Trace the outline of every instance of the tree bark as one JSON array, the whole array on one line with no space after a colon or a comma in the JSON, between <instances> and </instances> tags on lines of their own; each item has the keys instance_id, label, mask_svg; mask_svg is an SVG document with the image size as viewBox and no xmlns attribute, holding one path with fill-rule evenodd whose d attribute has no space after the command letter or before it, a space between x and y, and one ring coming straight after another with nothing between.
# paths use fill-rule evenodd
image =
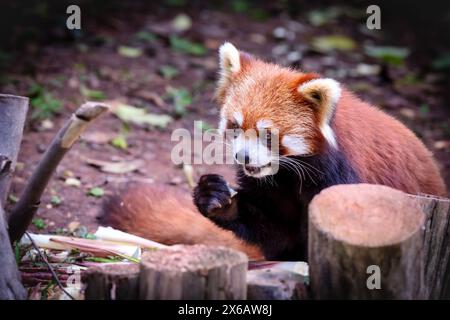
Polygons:
<instances>
[{"instance_id":1,"label":"tree bark","mask_svg":"<svg viewBox=\"0 0 450 320\"><path fill-rule=\"evenodd\" d=\"M7 299L26 299L26 292L20 281L20 276L12 249L7 229L5 212L3 208L6 202L12 176L16 163L21 141L25 121L28 108L28 98L10 95L0 94L0 263L1 267L0 278L0 300Z\"/></svg>"},{"instance_id":2,"label":"tree bark","mask_svg":"<svg viewBox=\"0 0 450 320\"><path fill-rule=\"evenodd\" d=\"M26 116L28 109L28 98L17 96L4 94L0 94L0 203L5 208L5 202L7 198L13 171L15 167L22 137Z\"/></svg>"},{"instance_id":3,"label":"tree bark","mask_svg":"<svg viewBox=\"0 0 450 320\"><path fill-rule=\"evenodd\" d=\"M39 206L41 196L45 189L54 171L64 156L78 139L81 133L86 129L89 124L108 109L107 105L101 103L91 102L87 102L80 107L70 118L56 136L48 148L43 157L28 182L18 202L12 210L9 219L9 234L11 241L16 241L21 238L31 222L35 213Z\"/></svg>"},{"instance_id":4,"label":"tree bark","mask_svg":"<svg viewBox=\"0 0 450 320\"><path fill-rule=\"evenodd\" d=\"M233 300L246 298L246 275L248 264L247 256L240 252L224 247L212 247L201 245L192 246L175 246L171 248L145 253L140 264L140 281L139 295L140 299L172 300L185 299L208 299Z\"/></svg>"},{"instance_id":5,"label":"tree bark","mask_svg":"<svg viewBox=\"0 0 450 320\"><path fill-rule=\"evenodd\" d=\"M421 291L423 280L423 265L422 261L423 231L426 216L416 202L411 200L409 196L402 192L385 186L360 184L333 186L323 191L312 200L309 210L309 254L311 289L313 297L317 299L420 299L424 297Z\"/></svg>"},{"instance_id":6,"label":"tree bark","mask_svg":"<svg viewBox=\"0 0 450 320\"><path fill-rule=\"evenodd\" d=\"M424 275L424 283L423 294L428 299L450 299L450 199L446 199L429 196L411 196L414 200L418 202L426 216L426 220L424 232L424 248L423 253Z\"/></svg>"},{"instance_id":7,"label":"tree bark","mask_svg":"<svg viewBox=\"0 0 450 320\"><path fill-rule=\"evenodd\" d=\"M124 265L122 264L111 264L108 265L91 268L83 275L83 281L86 285L85 290L85 300L134 300L138 298L139 278L139 265L135 264Z\"/></svg>"}]
</instances>

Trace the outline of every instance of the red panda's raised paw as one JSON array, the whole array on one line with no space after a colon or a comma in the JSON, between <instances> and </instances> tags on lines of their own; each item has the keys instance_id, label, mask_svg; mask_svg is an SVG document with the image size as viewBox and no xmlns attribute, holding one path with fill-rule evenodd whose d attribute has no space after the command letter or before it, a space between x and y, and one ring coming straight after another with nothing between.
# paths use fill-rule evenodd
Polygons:
<instances>
[{"instance_id":1,"label":"red panda's raised paw","mask_svg":"<svg viewBox=\"0 0 450 320\"><path fill-rule=\"evenodd\" d=\"M194 202L198 209L204 216L214 220L220 219L221 220L230 220L234 218L237 212L235 203L233 202L228 184L222 176L215 174L208 174L201 177L198 184L194 190Z\"/></svg>"}]
</instances>

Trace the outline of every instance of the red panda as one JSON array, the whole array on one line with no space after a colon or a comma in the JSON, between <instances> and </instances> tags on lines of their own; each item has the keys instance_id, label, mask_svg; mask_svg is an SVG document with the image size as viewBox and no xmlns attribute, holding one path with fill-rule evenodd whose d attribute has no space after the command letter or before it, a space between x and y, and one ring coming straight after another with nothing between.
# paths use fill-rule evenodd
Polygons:
<instances>
[{"instance_id":1,"label":"red panda","mask_svg":"<svg viewBox=\"0 0 450 320\"><path fill-rule=\"evenodd\" d=\"M306 260L307 208L312 198L323 189L335 184L356 183L383 184L411 194L423 193L441 196L445 195L446 188L431 154L417 137L398 121L358 98L337 81L311 73L304 73L265 62L249 54L239 51L229 42L220 47L220 75L217 91L217 100L221 106L219 130L240 129L244 131L229 141L237 160L237 195L232 196L225 180L220 175L206 175L201 177L193 195L193 201L184 195L159 186L135 185L105 201L102 223L164 243L185 243L222 244L244 251L253 259ZM259 139L252 139L244 134L249 128L258 132L277 131L275 138L279 145L278 158L261 154L270 148ZM270 165L275 162L279 164L277 172Z\"/></svg>"}]
</instances>

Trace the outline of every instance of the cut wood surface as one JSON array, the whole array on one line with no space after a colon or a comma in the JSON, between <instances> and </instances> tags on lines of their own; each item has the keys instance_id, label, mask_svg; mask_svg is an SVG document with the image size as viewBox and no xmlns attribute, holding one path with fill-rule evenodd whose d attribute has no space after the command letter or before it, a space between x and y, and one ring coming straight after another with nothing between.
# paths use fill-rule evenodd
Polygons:
<instances>
[{"instance_id":1,"label":"cut wood surface","mask_svg":"<svg viewBox=\"0 0 450 320\"><path fill-rule=\"evenodd\" d=\"M140 299L155 299L159 300L174 299L222 299L233 300L246 298L246 275L248 264L248 260L246 255L238 251L223 247L213 247L201 245L188 246L178 245L171 248L144 253L140 266L140 286L139 293Z\"/></svg>"},{"instance_id":2,"label":"cut wood surface","mask_svg":"<svg viewBox=\"0 0 450 320\"><path fill-rule=\"evenodd\" d=\"M309 210L309 254L311 289L313 297L319 299L377 299L411 299L422 298L421 289L423 278L422 253L425 216L419 205L403 192L384 186L363 184L334 186L324 190L312 200Z\"/></svg>"},{"instance_id":3,"label":"cut wood surface","mask_svg":"<svg viewBox=\"0 0 450 320\"><path fill-rule=\"evenodd\" d=\"M139 278L139 264L108 264L107 265L90 268L83 276L83 281L85 284L85 299L90 300L134 300L138 298L138 290L139 286L138 282Z\"/></svg>"}]
</instances>

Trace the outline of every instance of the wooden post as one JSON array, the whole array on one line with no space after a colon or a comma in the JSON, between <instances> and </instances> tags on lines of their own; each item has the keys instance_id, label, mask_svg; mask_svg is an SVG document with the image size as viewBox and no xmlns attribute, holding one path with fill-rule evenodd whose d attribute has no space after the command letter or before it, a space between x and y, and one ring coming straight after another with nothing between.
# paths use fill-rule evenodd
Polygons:
<instances>
[{"instance_id":1,"label":"wooden post","mask_svg":"<svg viewBox=\"0 0 450 320\"><path fill-rule=\"evenodd\" d=\"M450 299L450 199L446 199L429 196L410 196L419 204L426 216L426 220L424 232L423 264L424 270L424 283L423 294L426 299Z\"/></svg>"},{"instance_id":2,"label":"wooden post","mask_svg":"<svg viewBox=\"0 0 450 320\"><path fill-rule=\"evenodd\" d=\"M15 167L22 137L26 116L28 109L28 98L24 97L5 94L0 94L0 204L5 205L11 181L12 174Z\"/></svg>"},{"instance_id":3,"label":"wooden post","mask_svg":"<svg viewBox=\"0 0 450 320\"><path fill-rule=\"evenodd\" d=\"M28 108L28 98L10 95L0 94L0 263L1 267L0 278L0 300L7 299L26 299L26 292L21 283L19 274L8 234L6 220L6 215L3 208L7 197L20 146L25 121Z\"/></svg>"},{"instance_id":4,"label":"wooden post","mask_svg":"<svg viewBox=\"0 0 450 320\"><path fill-rule=\"evenodd\" d=\"M86 285L85 290L85 300L134 300L138 298L138 293L139 265L135 264L124 265L122 264L109 264L107 265L90 268L83 276L83 281Z\"/></svg>"},{"instance_id":5,"label":"wooden post","mask_svg":"<svg viewBox=\"0 0 450 320\"><path fill-rule=\"evenodd\" d=\"M222 299L233 300L246 298L246 275L248 263L247 255L229 248L198 245L190 246L178 245L171 248L145 253L140 263L140 284L139 295L140 299L174 300L179 299Z\"/></svg>"},{"instance_id":6,"label":"wooden post","mask_svg":"<svg viewBox=\"0 0 450 320\"><path fill-rule=\"evenodd\" d=\"M423 271L422 250L425 215L416 202L403 192L385 186L362 184L357 185L337 185L324 190L314 198L309 207L309 241L308 248L311 291L315 299L422 299Z\"/></svg>"}]
</instances>

